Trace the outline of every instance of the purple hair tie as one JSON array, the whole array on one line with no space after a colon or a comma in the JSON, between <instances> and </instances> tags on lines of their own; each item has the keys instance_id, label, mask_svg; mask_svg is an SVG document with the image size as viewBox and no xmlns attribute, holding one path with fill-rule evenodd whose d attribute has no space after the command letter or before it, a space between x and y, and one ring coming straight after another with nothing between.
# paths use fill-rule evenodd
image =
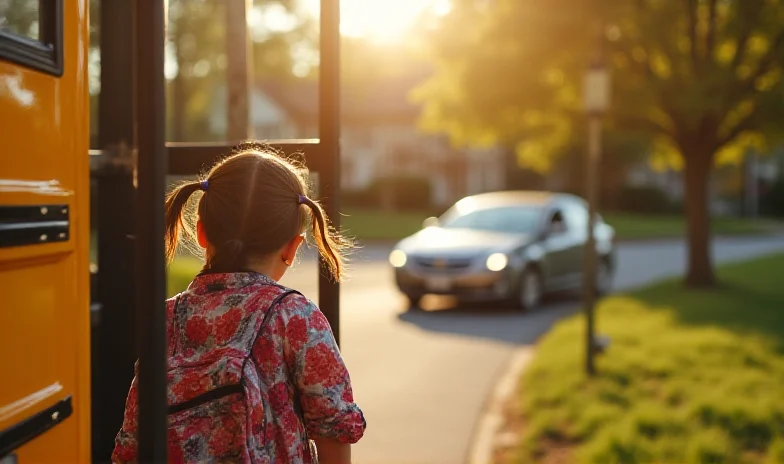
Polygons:
<instances>
[{"instance_id":1,"label":"purple hair tie","mask_svg":"<svg viewBox=\"0 0 784 464\"><path fill-rule=\"evenodd\" d=\"M209 181L205 179L206 180L201 181L199 185L201 190L206 192L208 190L209 186Z\"/></svg>"},{"instance_id":2,"label":"purple hair tie","mask_svg":"<svg viewBox=\"0 0 784 464\"><path fill-rule=\"evenodd\" d=\"M302 204L306 203L307 197L304 195L300 195L302 194L298 195L298 204Z\"/></svg>"}]
</instances>

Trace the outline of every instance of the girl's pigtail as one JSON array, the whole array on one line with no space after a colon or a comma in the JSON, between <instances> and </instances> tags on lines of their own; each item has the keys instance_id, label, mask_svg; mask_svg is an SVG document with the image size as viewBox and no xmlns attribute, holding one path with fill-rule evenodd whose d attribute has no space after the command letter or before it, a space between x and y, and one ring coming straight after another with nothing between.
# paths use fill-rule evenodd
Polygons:
<instances>
[{"instance_id":1,"label":"girl's pigtail","mask_svg":"<svg viewBox=\"0 0 784 464\"><path fill-rule=\"evenodd\" d=\"M175 254L183 226L183 210L190 196L196 191L201 189L201 184L198 182L190 182L179 186L169 193L166 199L165 206L165 255L167 263L171 262Z\"/></svg>"},{"instance_id":2,"label":"girl's pigtail","mask_svg":"<svg viewBox=\"0 0 784 464\"><path fill-rule=\"evenodd\" d=\"M329 222L323 210L319 204L309 198L303 196L300 201L309 207L311 211L312 227L313 233L319 252L326 263L335 281L340 281L342 275L344 264L343 251L351 245L347 240L330 228Z\"/></svg>"}]
</instances>

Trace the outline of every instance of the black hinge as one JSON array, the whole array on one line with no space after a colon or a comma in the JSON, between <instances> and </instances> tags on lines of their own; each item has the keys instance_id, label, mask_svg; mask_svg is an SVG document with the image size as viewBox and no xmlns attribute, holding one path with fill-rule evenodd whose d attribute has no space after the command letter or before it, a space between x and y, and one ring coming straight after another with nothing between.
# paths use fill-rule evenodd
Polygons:
<instances>
[{"instance_id":1,"label":"black hinge","mask_svg":"<svg viewBox=\"0 0 784 464\"><path fill-rule=\"evenodd\" d=\"M44 433L67 418L72 414L72 406L71 397L69 396L50 407L0 432L0 458L4 457L23 445Z\"/></svg>"},{"instance_id":2,"label":"black hinge","mask_svg":"<svg viewBox=\"0 0 784 464\"><path fill-rule=\"evenodd\" d=\"M0 248L56 242L69 241L69 205L45 205L11 206L0 206Z\"/></svg>"}]
</instances>

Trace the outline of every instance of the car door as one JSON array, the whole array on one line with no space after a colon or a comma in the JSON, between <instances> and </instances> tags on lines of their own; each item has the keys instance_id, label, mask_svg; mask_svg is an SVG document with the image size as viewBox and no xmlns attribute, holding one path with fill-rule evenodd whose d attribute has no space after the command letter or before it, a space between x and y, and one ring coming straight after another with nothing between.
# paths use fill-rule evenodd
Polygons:
<instances>
[{"instance_id":1,"label":"car door","mask_svg":"<svg viewBox=\"0 0 784 464\"><path fill-rule=\"evenodd\" d=\"M558 290L566 287L568 283L570 267L569 262L570 249L573 245L573 238L570 238L570 232L566 223L563 210L559 207L554 207L548 212L545 224L545 237L543 241L543 247L545 251L544 262L544 269L546 285L548 290Z\"/></svg>"},{"instance_id":2,"label":"car door","mask_svg":"<svg viewBox=\"0 0 784 464\"><path fill-rule=\"evenodd\" d=\"M564 252L565 281L565 285L574 288L581 286L582 280L583 267L585 256L585 247L587 243L588 212L586 207L578 202L569 202L564 205L564 212L566 221L569 231L568 243Z\"/></svg>"}]
</instances>

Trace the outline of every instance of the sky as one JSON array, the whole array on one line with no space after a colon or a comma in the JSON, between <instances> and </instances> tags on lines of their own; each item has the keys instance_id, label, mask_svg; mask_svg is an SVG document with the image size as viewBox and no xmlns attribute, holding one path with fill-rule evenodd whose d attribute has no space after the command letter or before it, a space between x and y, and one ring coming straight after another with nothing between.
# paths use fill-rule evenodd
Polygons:
<instances>
[{"instance_id":1,"label":"sky","mask_svg":"<svg viewBox=\"0 0 784 464\"><path fill-rule=\"evenodd\" d=\"M438 15L446 14L449 10L452 0L341 0L341 34L346 37L365 39L377 45L393 45L402 41L423 13L427 12ZM249 30L255 40L264 41L268 35L294 29L303 16L307 15L318 20L321 0L299 0L297 16L293 15L278 3L260 4L248 13ZM306 75L318 62L318 51L312 49L306 45L298 46L294 44L292 50L295 62L293 71L295 75Z\"/></svg>"},{"instance_id":2,"label":"sky","mask_svg":"<svg viewBox=\"0 0 784 464\"><path fill-rule=\"evenodd\" d=\"M434 12L443 14L448 11L450 0L341 0L341 33L345 36L366 38L375 42L387 43L399 40L416 21L420 14L430 8ZM319 9L319 0L301 0L304 9L317 17Z\"/></svg>"},{"instance_id":3,"label":"sky","mask_svg":"<svg viewBox=\"0 0 784 464\"><path fill-rule=\"evenodd\" d=\"M341 0L341 34L346 37L361 38L380 45L388 45L400 42L422 14L428 11L437 15L445 14L449 11L452 0ZM294 16L280 4L257 2L255 7L248 12L248 20L249 32L255 41L263 41L271 34L289 31L296 27L301 17ZM306 44L292 44L295 63L292 72L296 75L307 75L312 68L318 65L318 51L313 49ZM298 0L301 13L318 19L320 0ZM167 47L165 72L168 79L172 79L178 72L173 47ZM209 64L206 60L204 69L194 69L195 74L206 74L209 70Z\"/></svg>"}]
</instances>

